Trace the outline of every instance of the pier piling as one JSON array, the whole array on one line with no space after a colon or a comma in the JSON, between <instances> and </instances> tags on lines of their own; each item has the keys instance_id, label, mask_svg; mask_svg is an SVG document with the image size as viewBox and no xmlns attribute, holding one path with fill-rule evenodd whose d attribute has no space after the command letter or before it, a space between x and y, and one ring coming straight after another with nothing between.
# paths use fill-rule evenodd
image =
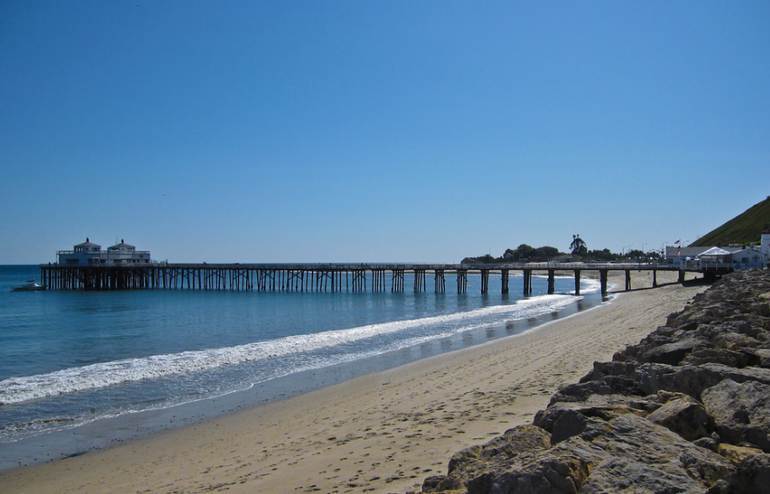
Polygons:
<instances>
[{"instance_id":1,"label":"pier piling","mask_svg":"<svg viewBox=\"0 0 770 494\"><path fill-rule=\"evenodd\" d=\"M467 289L467 269L459 269L456 271L457 283L457 293L462 294L466 293Z\"/></svg>"},{"instance_id":2,"label":"pier piling","mask_svg":"<svg viewBox=\"0 0 770 494\"><path fill-rule=\"evenodd\" d=\"M604 269L600 270L599 269L600 281L600 286L602 298L607 296L607 288L608 270Z\"/></svg>"},{"instance_id":3,"label":"pier piling","mask_svg":"<svg viewBox=\"0 0 770 494\"><path fill-rule=\"evenodd\" d=\"M532 294L532 269L523 269L523 294L526 298Z\"/></svg>"},{"instance_id":4,"label":"pier piling","mask_svg":"<svg viewBox=\"0 0 770 494\"><path fill-rule=\"evenodd\" d=\"M579 270L574 270L574 277L575 295L580 295L580 289L581 271Z\"/></svg>"},{"instance_id":5,"label":"pier piling","mask_svg":"<svg viewBox=\"0 0 770 494\"><path fill-rule=\"evenodd\" d=\"M555 272L552 268L547 271L547 294L551 294L555 293Z\"/></svg>"},{"instance_id":6,"label":"pier piling","mask_svg":"<svg viewBox=\"0 0 770 494\"><path fill-rule=\"evenodd\" d=\"M505 295L509 293L509 270L507 269L502 269L501 272L501 293Z\"/></svg>"},{"instance_id":7,"label":"pier piling","mask_svg":"<svg viewBox=\"0 0 770 494\"><path fill-rule=\"evenodd\" d=\"M480 271L481 279L481 293L483 294L487 294L488 292L489 278L489 270L483 269Z\"/></svg>"}]
</instances>

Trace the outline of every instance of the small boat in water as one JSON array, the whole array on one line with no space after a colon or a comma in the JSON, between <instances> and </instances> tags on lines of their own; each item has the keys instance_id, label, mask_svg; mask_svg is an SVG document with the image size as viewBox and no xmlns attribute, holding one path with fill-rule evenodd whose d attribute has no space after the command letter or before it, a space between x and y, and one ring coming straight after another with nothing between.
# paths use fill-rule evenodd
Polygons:
<instances>
[{"instance_id":1,"label":"small boat in water","mask_svg":"<svg viewBox=\"0 0 770 494\"><path fill-rule=\"evenodd\" d=\"M38 283L33 280L28 280L26 283L13 288L12 291L16 292L19 291L38 291L45 290L44 286Z\"/></svg>"}]
</instances>

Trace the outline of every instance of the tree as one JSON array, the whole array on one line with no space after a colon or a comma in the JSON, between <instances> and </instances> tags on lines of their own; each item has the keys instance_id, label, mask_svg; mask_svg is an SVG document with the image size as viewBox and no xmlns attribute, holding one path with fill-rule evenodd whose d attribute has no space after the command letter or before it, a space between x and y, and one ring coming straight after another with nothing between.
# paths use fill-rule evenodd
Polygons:
<instances>
[{"instance_id":1,"label":"tree","mask_svg":"<svg viewBox=\"0 0 770 494\"><path fill-rule=\"evenodd\" d=\"M587 251L584 257L594 261L612 261L617 259L619 255L612 253L609 249L605 248L600 250L591 250Z\"/></svg>"},{"instance_id":2,"label":"tree","mask_svg":"<svg viewBox=\"0 0 770 494\"><path fill-rule=\"evenodd\" d=\"M542 261L548 261L556 257L560 254L557 248L549 246L542 246L535 249L532 255L535 260Z\"/></svg>"},{"instance_id":3,"label":"tree","mask_svg":"<svg viewBox=\"0 0 770 494\"><path fill-rule=\"evenodd\" d=\"M473 263L494 263L500 260L488 254L482 256L476 257L468 257L464 258L461 262L462 264Z\"/></svg>"},{"instance_id":4,"label":"tree","mask_svg":"<svg viewBox=\"0 0 770 494\"><path fill-rule=\"evenodd\" d=\"M511 262L530 261L539 262L549 260L559 255L558 249L550 246L543 246L535 248L527 244L521 244L515 249L506 249L502 257L502 261Z\"/></svg>"},{"instance_id":5,"label":"tree","mask_svg":"<svg viewBox=\"0 0 770 494\"><path fill-rule=\"evenodd\" d=\"M527 244L521 244L516 248L517 260L522 260L531 258L533 253L535 250L533 247Z\"/></svg>"}]
</instances>

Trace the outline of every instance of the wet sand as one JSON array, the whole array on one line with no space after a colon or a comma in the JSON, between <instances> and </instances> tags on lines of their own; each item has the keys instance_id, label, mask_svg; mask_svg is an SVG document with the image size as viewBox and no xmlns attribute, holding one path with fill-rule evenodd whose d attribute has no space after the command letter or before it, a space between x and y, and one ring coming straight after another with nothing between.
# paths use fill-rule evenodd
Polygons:
<instances>
[{"instance_id":1,"label":"wet sand","mask_svg":"<svg viewBox=\"0 0 770 494\"><path fill-rule=\"evenodd\" d=\"M607 305L556 321L532 331L359 378L313 392L103 450L0 474L0 492L280 492L400 492L418 488L424 477L444 471L449 458L456 450L486 440L517 424L528 423L561 384L573 382L587 372L595 360L608 360L615 352L645 336L704 287L673 285L624 293ZM643 273L633 273L634 287L650 286ZM659 273L658 282L672 281L676 273ZM620 288L622 279L611 279Z\"/></svg>"}]
</instances>

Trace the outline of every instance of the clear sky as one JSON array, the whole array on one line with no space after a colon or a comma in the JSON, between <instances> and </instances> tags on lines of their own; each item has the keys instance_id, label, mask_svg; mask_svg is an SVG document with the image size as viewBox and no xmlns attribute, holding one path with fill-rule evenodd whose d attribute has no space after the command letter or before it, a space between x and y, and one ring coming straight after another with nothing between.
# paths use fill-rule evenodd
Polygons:
<instances>
[{"instance_id":1,"label":"clear sky","mask_svg":"<svg viewBox=\"0 0 770 494\"><path fill-rule=\"evenodd\" d=\"M692 240L770 194L770 2L539 2L313 1L309 2L27 1L0 1L0 263L34 263L52 260L54 252L90 237L105 246L120 238L153 251L153 258L186 261L453 261L526 243L567 248L573 232L582 234L590 248L659 248L665 241Z\"/></svg>"}]
</instances>

